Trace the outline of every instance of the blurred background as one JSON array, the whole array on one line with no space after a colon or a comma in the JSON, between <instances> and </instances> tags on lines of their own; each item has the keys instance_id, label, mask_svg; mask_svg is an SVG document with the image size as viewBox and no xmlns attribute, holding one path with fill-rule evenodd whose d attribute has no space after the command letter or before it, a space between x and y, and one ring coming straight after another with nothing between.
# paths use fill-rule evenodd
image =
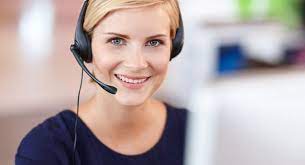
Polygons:
<instances>
[{"instance_id":1,"label":"blurred background","mask_svg":"<svg viewBox=\"0 0 305 165\"><path fill-rule=\"evenodd\" d=\"M185 29L185 45L181 54L171 62L167 78L156 96L165 101L177 106L187 107L196 114L191 116L188 138L188 149L185 159L186 163L190 165L204 164L209 165L301 165L305 164L305 71L305 0L180 0ZM14 156L20 141L30 129L47 118L76 104L77 95L80 79L80 69L69 50L74 37L75 24L83 1L67 0L63 1L55 0L2 0L0 7L0 52L1 56L0 67L1 78L0 85L0 164L14 164ZM80 96L83 100L91 96L94 90L87 77Z\"/></svg>"}]
</instances>

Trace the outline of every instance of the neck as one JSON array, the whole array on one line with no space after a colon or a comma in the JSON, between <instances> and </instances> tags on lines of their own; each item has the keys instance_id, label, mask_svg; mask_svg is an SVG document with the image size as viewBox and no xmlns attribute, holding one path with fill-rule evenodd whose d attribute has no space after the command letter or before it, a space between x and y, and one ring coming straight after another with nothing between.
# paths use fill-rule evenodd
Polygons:
<instances>
[{"instance_id":1,"label":"neck","mask_svg":"<svg viewBox=\"0 0 305 165\"><path fill-rule=\"evenodd\" d=\"M157 120L160 115L161 104L157 100L150 99L140 105L134 106L129 106L118 104L113 97L107 93L101 95L97 94L88 101L81 109L80 116L91 129L101 133L102 132L106 134L121 134L124 132L125 136L129 133L133 133L141 131L152 125Z\"/></svg>"},{"instance_id":2,"label":"neck","mask_svg":"<svg viewBox=\"0 0 305 165\"><path fill-rule=\"evenodd\" d=\"M108 99L107 98L100 95L96 95L93 102L95 109L94 111L96 112L98 116L103 117L108 124L111 123L114 128L118 127L118 128L122 127L122 126L126 128L131 127L135 127L139 125L143 122L147 121L147 117L152 115L149 114L153 112L149 110L152 104L151 100L147 100L147 101L140 105L133 106L127 105L122 105L117 103L113 97L114 96L111 96L110 101L105 101Z\"/></svg>"}]
</instances>

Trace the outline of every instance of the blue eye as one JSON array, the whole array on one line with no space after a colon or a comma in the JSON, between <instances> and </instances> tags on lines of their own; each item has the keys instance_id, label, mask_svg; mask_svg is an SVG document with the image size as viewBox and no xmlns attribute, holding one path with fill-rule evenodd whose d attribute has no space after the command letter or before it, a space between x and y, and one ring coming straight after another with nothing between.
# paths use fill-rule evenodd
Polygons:
<instances>
[{"instance_id":1,"label":"blue eye","mask_svg":"<svg viewBox=\"0 0 305 165\"><path fill-rule=\"evenodd\" d=\"M160 45L161 44L163 43L159 40L152 40L150 41L149 41L147 45L149 46L156 47Z\"/></svg>"},{"instance_id":2,"label":"blue eye","mask_svg":"<svg viewBox=\"0 0 305 165\"><path fill-rule=\"evenodd\" d=\"M110 41L113 45L118 46L123 45L123 39L119 38L114 38L110 39Z\"/></svg>"}]
</instances>

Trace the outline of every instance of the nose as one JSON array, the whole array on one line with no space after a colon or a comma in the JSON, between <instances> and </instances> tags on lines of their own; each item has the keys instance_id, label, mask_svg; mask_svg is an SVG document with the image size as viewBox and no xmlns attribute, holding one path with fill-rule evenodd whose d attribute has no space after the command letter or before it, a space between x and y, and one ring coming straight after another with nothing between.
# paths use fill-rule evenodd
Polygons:
<instances>
[{"instance_id":1,"label":"nose","mask_svg":"<svg viewBox=\"0 0 305 165\"><path fill-rule=\"evenodd\" d=\"M138 69L143 69L147 67L148 65L148 64L143 52L142 51L140 47L136 47L138 48L133 48L133 50L130 50L128 57L127 55L125 61L125 66L129 68Z\"/></svg>"}]
</instances>

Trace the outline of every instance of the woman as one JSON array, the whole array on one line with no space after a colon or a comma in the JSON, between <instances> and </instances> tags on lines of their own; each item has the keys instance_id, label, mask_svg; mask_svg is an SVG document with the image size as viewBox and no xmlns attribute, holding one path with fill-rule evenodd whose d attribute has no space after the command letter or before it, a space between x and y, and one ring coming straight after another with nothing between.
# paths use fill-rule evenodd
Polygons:
<instances>
[{"instance_id":1,"label":"woman","mask_svg":"<svg viewBox=\"0 0 305 165\"><path fill-rule=\"evenodd\" d=\"M155 99L152 96L160 86L166 75L169 61L180 52L183 42L183 35L177 46L177 35L176 30L182 27L177 0L91 0L85 2L86 13L83 26L84 30L89 37L90 47L93 58L81 57L84 61L91 62L94 75L99 80L116 88L115 95L111 94L96 84L96 94L90 99L71 110L65 110L43 122L28 133L19 146L16 156L16 165L39 165L43 164L58 165L78 164L91 165L123 165L127 164L136 165L148 165L152 164L165 165L183 165L183 159L186 119L187 113L185 109L179 109ZM74 123L79 111L79 125L75 127ZM72 48L73 53L79 53L81 48L77 49ZM74 129L77 128L77 144L76 142Z\"/></svg>"}]
</instances>

